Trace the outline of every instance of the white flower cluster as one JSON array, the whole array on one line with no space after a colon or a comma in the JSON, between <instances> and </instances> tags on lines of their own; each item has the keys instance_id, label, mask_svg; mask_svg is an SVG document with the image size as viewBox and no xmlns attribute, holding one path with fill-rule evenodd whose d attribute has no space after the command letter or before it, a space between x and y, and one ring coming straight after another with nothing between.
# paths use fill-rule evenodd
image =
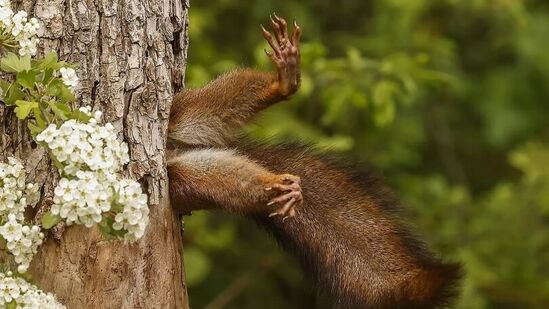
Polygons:
<instances>
[{"instance_id":1,"label":"white flower cluster","mask_svg":"<svg viewBox=\"0 0 549 309\"><path fill-rule=\"evenodd\" d=\"M34 18L27 19L28 15L25 11L20 11L14 14L10 6L9 0L0 0L0 28L3 33L9 33L19 45L19 53L21 56L30 55L35 55L37 51L37 44L39 40L36 36L37 31L40 27L38 20Z\"/></svg>"},{"instance_id":2,"label":"white flower cluster","mask_svg":"<svg viewBox=\"0 0 549 309\"><path fill-rule=\"evenodd\" d=\"M26 184L26 180L25 171L22 164L16 158L8 158L8 164L0 163L0 221L4 223L0 227L0 234L6 242L6 246L10 253L13 254L15 261L18 265L18 271L22 273L26 271L38 247L42 244L44 236L39 227L34 225L30 226L23 224L24 218L24 212L27 205L33 206L37 203L40 196L39 189L35 184Z\"/></svg>"},{"instance_id":3,"label":"white flower cluster","mask_svg":"<svg viewBox=\"0 0 549 309\"><path fill-rule=\"evenodd\" d=\"M16 308L27 309L62 309L66 307L57 301L52 293L46 293L42 291L22 278L13 276L11 272L0 273L0 307L5 308L9 304L15 302Z\"/></svg>"},{"instance_id":4,"label":"white flower cluster","mask_svg":"<svg viewBox=\"0 0 549 309\"><path fill-rule=\"evenodd\" d=\"M26 177L24 167L17 159L10 157L7 164L5 163L0 163L0 218L6 221L8 214L14 214L17 220L24 220L24 211L27 206L34 206L38 201L40 197L39 187L37 185L30 183L26 184Z\"/></svg>"},{"instance_id":5,"label":"white flower cluster","mask_svg":"<svg viewBox=\"0 0 549 309\"><path fill-rule=\"evenodd\" d=\"M78 85L78 78L74 69L70 68L66 68L64 67L59 70L59 71L64 84L67 86L74 92L74 91Z\"/></svg>"},{"instance_id":6,"label":"white flower cluster","mask_svg":"<svg viewBox=\"0 0 549 309\"><path fill-rule=\"evenodd\" d=\"M72 225L73 223L84 224L87 228L102 221L102 214L111 210L111 202L113 198L112 180L108 180L99 173L79 171L75 179L62 178L58 184L54 191L54 205L52 205L51 212L65 219L68 225Z\"/></svg>"},{"instance_id":7,"label":"white flower cluster","mask_svg":"<svg viewBox=\"0 0 549 309\"><path fill-rule=\"evenodd\" d=\"M125 239L130 242L133 242L142 237L149 220L149 209L147 203L147 196L143 194L140 184L132 180L124 179L119 181L115 188L117 197L116 204L119 205L123 205L122 211L116 214L113 225L113 230L126 230Z\"/></svg>"},{"instance_id":8,"label":"white flower cluster","mask_svg":"<svg viewBox=\"0 0 549 309\"><path fill-rule=\"evenodd\" d=\"M109 123L103 126L99 124L102 114L98 110L88 123L79 122L73 119L66 121L58 128L55 124L51 124L36 137L36 141L45 143L57 160L64 165L63 173L69 176L76 176L77 171L83 171L87 170L109 174L115 173L121 170L124 165L129 162L128 149L127 144L118 142L116 133L113 126ZM88 113L87 108L81 108L81 112Z\"/></svg>"},{"instance_id":9,"label":"white flower cluster","mask_svg":"<svg viewBox=\"0 0 549 309\"><path fill-rule=\"evenodd\" d=\"M26 272L32 259L38 248L43 242L44 235L41 231L39 226L34 225L30 227L22 224L16 219L15 215L11 214L8 217L8 221L4 225L0 226L0 235L7 241L7 249L14 255L16 264L19 264L18 269L20 273Z\"/></svg>"},{"instance_id":10,"label":"white flower cluster","mask_svg":"<svg viewBox=\"0 0 549 309\"><path fill-rule=\"evenodd\" d=\"M59 128L53 123L35 138L39 143L44 143L64 169L60 170L62 177L54 191L54 203L51 209L52 214L57 215L66 220L67 224L82 224L89 227L101 222L105 216L114 216L113 230L123 230L125 240L134 241L142 236L148 223L148 215L147 196L143 194L139 183L132 180L120 180L118 174L129 160L127 145L118 141L114 127L109 123L103 126L99 124L102 116L101 112L96 112L87 124L73 120L66 121ZM80 111L91 116L90 107L83 107Z\"/></svg>"}]
</instances>

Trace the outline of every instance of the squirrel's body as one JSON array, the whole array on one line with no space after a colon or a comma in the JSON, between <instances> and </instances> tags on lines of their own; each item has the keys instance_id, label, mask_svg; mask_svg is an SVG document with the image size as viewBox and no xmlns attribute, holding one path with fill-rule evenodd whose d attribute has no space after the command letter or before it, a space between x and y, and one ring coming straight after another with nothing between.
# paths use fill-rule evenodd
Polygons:
<instances>
[{"instance_id":1,"label":"squirrel's body","mask_svg":"<svg viewBox=\"0 0 549 309\"><path fill-rule=\"evenodd\" d=\"M277 66L278 75L246 69L234 71L224 75L202 88L183 92L175 96L170 117L169 139L179 149L170 154L168 166L172 204L183 212L199 209L216 207L251 217L272 233L281 245L296 254L304 268L312 274L321 291L331 296L334 306L349 308L430 308L444 305L454 293L454 285L459 277L459 267L454 264L445 264L436 258L404 228L395 211L398 207L389 190L373 177L357 177L349 170L342 169L330 160L322 158L299 146L291 145L276 147L246 146L234 146L235 130L252 119L257 112L292 95L299 86L299 31L297 27L292 38L288 36L284 20L276 17L272 23L275 37L263 30L265 36L274 50L274 54L268 54ZM300 177L284 174L290 172Z\"/></svg>"}]
</instances>

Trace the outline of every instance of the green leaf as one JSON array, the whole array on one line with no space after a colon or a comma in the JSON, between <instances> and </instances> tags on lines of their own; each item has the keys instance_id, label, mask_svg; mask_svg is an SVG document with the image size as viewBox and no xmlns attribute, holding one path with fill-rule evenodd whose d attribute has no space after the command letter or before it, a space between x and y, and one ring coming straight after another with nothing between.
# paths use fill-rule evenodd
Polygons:
<instances>
[{"instance_id":1,"label":"green leaf","mask_svg":"<svg viewBox=\"0 0 549 309\"><path fill-rule=\"evenodd\" d=\"M21 100L18 100L14 103L18 106L15 109L16 117L22 120L26 118L30 113L32 109L40 107L39 106L37 102L33 102Z\"/></svg>"},{"instance_id":2,"label":"green leaf","mask_svg":"<svg viewBox=\"0 0 549 309\"><path fill-rule=\"evenodd\" d=\"M60 79L56 78L51 81L47 89L47 94L59 98L60 101L66 103L71 102L75 100L75 97L71 90L65 85L63 83Z\"/></svg>"},{"instance_id":3,"label":"green leaf","mask_svg":"<svg viewBox=\"0 0 549 309\"><path fill-rule=\"evenodd\" d=\"M30 131L32 136L35 137L42 132L44 128L42 128L39 126L29 121L27 125Z\"/></svg>"},{"instance_id":4,"label":"green leaf","mask_svg":"<svg viewBox=\"0 0 549 309\"><path fill-rule=\"evenodd\" d=\"M41 218L42 228L47 229L49 229L56 225L61 221L61 217L59 215L55 215L50 212L48 212Z\"/></svg>"},{"instance_id":5,"label":"green leaf","mask_svg":"<svg viewBox=\"0 0 549 309\"><path fill-rule=\"evenodd\" d=\"M63 120L67 120L69 117L71 113L69 106L63 103L52 103L48 106L50 106L55 115L59 118Z\"/></svg>"},{"instance_id":6,"label":"green leaf","mask_svg":"<svg viewBox=\"0 0 549 309\"><path fill-rule=\"evenodd\" d=\"M74 110L69 117L70 119L74 119L80 122L84 123L88 123L91 118L91 117L84 113L78 110Z\"/></svg>"},{"instance_id":7,"label":"green leaf","mask_svg":"<svg viewBox=\"0 0 549 309\"><path fill-rule=\"evenodd\" d=\"M12 83L9 82L4 80L5 79L0 79L0 88L4 94L7 93L8 90Z\"/></svg>"},{"instance_id":8,"label":"green leaf","mask_svg":"<svg viewBox=\"0 0 549 309\"><path fill-rule=\"evenodd\" d=\"M114 222L113 218L109 217L104 217L102 221L99 224L99 228L102 234L105 238L105 239L110 240L117 238L123 238L123 237L127 232L128 231L123 229L119 230L115 230L115 229L111 227Z\"/></svg>"},{"instance_id":9,"label":"green leaf","mask_svg":"<svg viewBox=\"0 0 549 309\"><path fill-rule=\"evenodd\" d=\"M34 116L36 123L37 126L42 129L42 130L46 128L47 126L46 120L44 119L39 107L33 109Z\"/></svg>"},{"instance_id":10,"label":"green leaf","mask_svg":"<svg viewBox=\"0 0 549 309\"><path fill-rule=\"evenodd\" d=\"M112 229L108 221L109 218L104 218L98 225L99 228L104 238L108 240L113 239L113 237L111 233Z\"/></svg>"},{"instance_id":11,"label":"green leaf","mask_svg":"<svg viewBox=\"0 0 549 309\"><path fill-rule=\"evenodd\" d=\"M76 99L73 93L68 87L63 84L59 89L59 95L58 95L61 102L66 102L66 103L75 101Z\"/></svg>"},{"instance_id":12,"label":"green leaf","mask_svg":"<svg viewBox=\"0 0 549 309\"><path fill-rule=\"evenodd\" d=\"M46 90L47 94L51 96L58 96L59 90L60 86L61 88L62 82L59 78L55 78L50 82Z\"/></svg>"},{"instance_id":13,"label":"green leaf","mask_svg":"<svg viewBox=\"0 0 549 309\"><path fill-rule=\"evenodd\" d=\"M31 63L30 59L31 59L29 55L20 57L13 53L9 53L0 60L0 69L6 72L11 73L16 73L29 70L31 69Z\"/></svg>"},{"instance_id":14,"label":"green leaf","mask_svg":"<svg viewBox=\"0 0 549 309\"><path fill-rule=\"evenodd\" d=\"M36 81L36 72L30 70L28 71L24 71L17 73L16 81L21 85L26 88L29 89L34 89L34 85Z\"/></svg>"},{"instance_id":15,"label":"green leaf","mask_svg":"<svg viewBox=\"0 0 549 309\"><path fill-rule=\"evenodd\" d=\"M114 213L122 212L124 208L124 205L116 202L112 202L111 205L111 211L116 212ZM119 192L115 190L113 196L113 201L117 201L119 198Z\"/></svg>"},{"instance_id":16,"label":"green leaf","mask_svg":"<svg viewBox=\"0 0 549 309\"><path fill-rule=\"evenodd\" d=\"M32 275L28 272L20 273L18 272L14 275L17 277L22 278L26 281L30 283L33 283L34 280Z\"/></svg>"},{"instance_id":17,"label":"green leaf","mask_svg":"<svg viewBox=\"0 0 549 309\"><path fill-rule=\"evenodd\" d=\"M7 92L5 95L3 100L6 105L12 105L18 100L22 99L26 96L25 95L22 91L19 86L18 87L15 83L10 85L12 86L10 87L9 87Z\"/></svg>"},{"instance_id":18,"label":"green leaf","mask_svg":"<svg viewBox=\"0 0 549 309\"><path fill-rule=\"evenodd\" d=\"M127 234L127 230L123 229L118 230L112 229L111 231L111 235L112 235L118 238L123 238L124 235Z\"/></svg>"},{"instance_id":19,"label":"green leaf","mask_svg":"<svg viewBox=\"0 0 549 309\"><path fill-rule=\"evenodd\" d=\"M36 80L45 85L48 85L50 82L54 77L53 72L54 74L54 70L52 69L47 69L43 71L37 76Z\"/></svg>"},{"instance_id":20,"label":"green leaf","mask_svg":"<svg viewBox=\"0 0 549 309\"><path fill-rule=\"evenodd\" d=\"M7 306L4 308L9 309L15 309L17 308L17 304L15 300L13 300L9 303L5 305Z\"/></svg>"},{"instance_id":21,"label":"green leaf","mask_svg":"<svg viewBox=\"0 0 549 309\"><path fill-rule=\"evenodd\" d=\"M38 69L45 70L50 69L55 70L59 69L58 57L56 52L50 51L45 57L38 65Z\"/></svg>"},{"instance_id":22,"label":"green leaf","mask_svg":"<svg viewBox=\"0 0 549 309\"><path fill-rule=\"evenodd\" d=\"M33 67L37 68L38 70L48 72L56 71L63 67L74 67L77 65L69 64L64 61L59 61L57 53L52 51L47 54L44 59L37 61L33 64ZM52 74L48 74L46 75L50 75Z\"/></svg>"}]
</instances>

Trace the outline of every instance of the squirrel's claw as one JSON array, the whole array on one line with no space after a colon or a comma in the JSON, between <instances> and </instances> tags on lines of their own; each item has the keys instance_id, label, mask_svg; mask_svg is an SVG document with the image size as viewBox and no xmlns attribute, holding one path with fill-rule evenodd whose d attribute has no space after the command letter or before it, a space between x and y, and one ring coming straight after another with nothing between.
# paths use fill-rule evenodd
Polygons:
<instances>
[{"instance_id":1,"label":"squirrel's claw","mask_svg":"<svg viewBox=\"0 0 549 309\"><path fill-rule=\"evenodd\" d=\"M290 201L288 200L295 199L296 201L300 201L302 200L302 196L301 191L291 191L291 192L284 194L275 198L270 201L267 205L272 205L276 203L280 203L286 201ZM290 186L284 186L290 188L292 187Z\"/></svg>"},{"instance_id":2,"label":"squirrel's claw","mask_svg":"<svg viewBox=\"0 0 549 309\"><path fill-rule=\"evenodd\" d=\"M292 35L289 35L287 22L282 18L273 13L270 17L270 25L272 30L272 34L261 25L261 29L264 37L271 47L273 52L266 52L267 55L276 66L278 74L278 90L283 97L288 97L298 90L300 83L300 57L299 42L301 35L301 30L296 21L293 22L294 29Z\"/></svg>"},{"instance_id":3,"label":"squirrel's claw","mask_svg":"<svg viewBox=\"0 0 549 309\"><path fill-rule=\"evenodd\" d=\"M300 178L293 175L286 174L281 176L281 183L276 183L265 189L268 190L276 190L282 194L278 196L269 201L268 206L279 203L284 203L284 205L275 211L270 214L269 217L277 216L278 215L283 216L283 222L288 218L295 216L296 212L294 207L299 204L302 204L303 200L302 192L300 184Z\"/></svg>"},{"instance_id":4,"label":"squirrel's claw","mask_svg":"<svg viewBox=\"0 0 549 309\"><path fill-rule=\"evenodd\" d=\"M271 217L279 215L284 216L283 221L288 218L291 217L295 216L295 212L294 207L295 207L296 199L295 198L291 198L288 202L285 203L283 207L274 212L269 215L269 217Z\"/></svg>"},{"instance_id":5,"label":"squirrel's claw","mask_svg":"<svg viewBox=\"0 0 549 309\"><path fill-rule=\"evenodd\" d=\"M301 35L301 29L296 20L294 20L294 31L292 35L292 45L294 45L299 51L299 43Z\"/></svg>"}]
</instances>

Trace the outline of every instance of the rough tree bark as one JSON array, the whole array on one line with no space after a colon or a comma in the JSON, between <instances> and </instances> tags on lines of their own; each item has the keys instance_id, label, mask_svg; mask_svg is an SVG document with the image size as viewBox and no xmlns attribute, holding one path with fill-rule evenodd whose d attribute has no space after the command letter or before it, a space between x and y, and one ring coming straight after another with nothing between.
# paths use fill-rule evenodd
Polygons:
<instances>
[{"instance_id":1,"label":"rough tree bark","mask_svg":"<svg viewBox=\"0 0 549 309\"><path fill-rule=\"evenodd\" d=\"M59 240L49 236L31 265L30 273L43 290L55 293L60 301L70 308L188 308L182 262L181 227L169 204L164 152L170 104L173 93L181 88L186 58L188 0L20 0L11 2L15 9L24 9L41 21L42 29L39 33L42 51L57 50L61 59L80 65L77 71L81 82L78 92L79 104L93 106L93 110L102 110L107 121L113 123L130 147L131 162L128 167L127 176L140 180L149 196L151 222L144 237L135 245L104 241L97 230L77 226L67 227ZM31 178L43 186L43 202L50 195L56 175L43 150L33 145L25 125L17 121L12 110L0 107L0 160L14 154L25 162Z\"/></svg>"}]
</instances>

